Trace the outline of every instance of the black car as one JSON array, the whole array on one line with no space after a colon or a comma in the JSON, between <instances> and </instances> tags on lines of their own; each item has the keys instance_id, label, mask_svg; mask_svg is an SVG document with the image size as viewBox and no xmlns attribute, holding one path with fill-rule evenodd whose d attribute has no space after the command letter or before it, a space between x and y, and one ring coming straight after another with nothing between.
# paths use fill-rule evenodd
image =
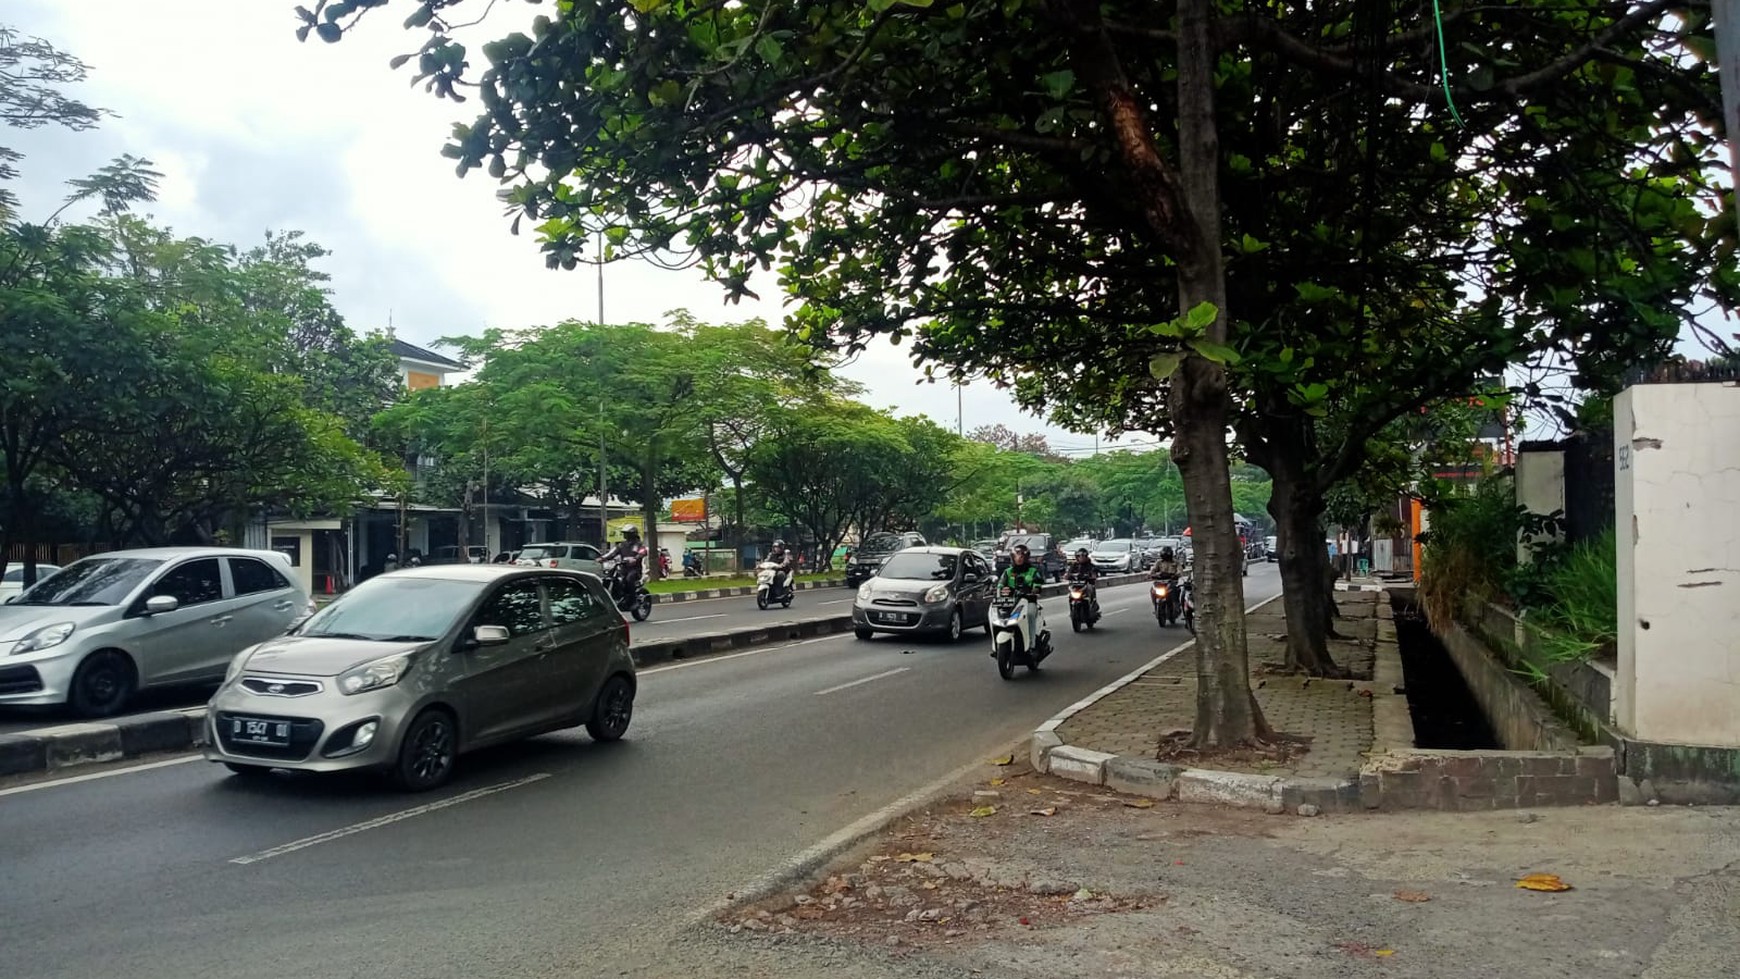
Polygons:
<instances>
[{"instance_id":1,"label":"black car","mask_svg":"<svg viewBox=\"0 0 1740 979\"><path fill-rule=\"evenodd\" d=\"M847 587L855 587L876 574L884 562L895 554L907 548L927 546L927 542L923 536L914 532L900 533L879 533L868 535L854 552L845 567L845 579Z\"/></svg>"},{"instance_id":2,"label":"black car","mask_svg":"<svg viewBox=\"0 0 1740 979\"><path fill-rule=\"evenodd\" d=\"M889 557L876 575L861 586L852 610L853 629L858 639L869 639L879 632L929 632L957 640L965 629L987 627L995 580L989 565L978 552L969 548L924 546L903 549Z\"/></svg>"},{"instance_id":3,"label":"black car","mask_svg":"<svg viewBox=\"0 0 1740 979\"><path fill-rule=\"evenodd\" d=\"M1028 547L1032 560L1037 564L1045 580L1059 580L1068 563L1067 555L1052 552L1053 536L1047 533L1011 534L995 552L995 571L999 576L1011 563L1010 550L1018 544L1024 544Z\"/></svg>"}]
</instances>

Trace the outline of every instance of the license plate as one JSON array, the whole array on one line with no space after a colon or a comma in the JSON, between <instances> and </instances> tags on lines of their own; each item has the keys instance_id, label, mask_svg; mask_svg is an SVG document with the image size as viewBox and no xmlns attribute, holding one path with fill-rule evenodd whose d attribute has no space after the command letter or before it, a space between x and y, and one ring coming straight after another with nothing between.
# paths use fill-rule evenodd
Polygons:
<instances>
[{"instance_id":1,"label":"license plate","mask_svg":"<svg viewBox=\"0 0 1740 979\"><path fill-rule=\"evenodd\" d=\"M878 621L892 624L905 624L907 621L907 617L904 613L886 612L878 612L877 617Z\"/></svg>"},{"instance_id":2,"label":"license plate","mask_svg":"<svg viewBox=\"0 0 1740 979\"><path fill-rule=\"evenodd\" d=\"M231 740L243 743L285 747L289 745L291 734L291 723L286 721L239 718L231 718Z\"/></svg>"}]
</instances>

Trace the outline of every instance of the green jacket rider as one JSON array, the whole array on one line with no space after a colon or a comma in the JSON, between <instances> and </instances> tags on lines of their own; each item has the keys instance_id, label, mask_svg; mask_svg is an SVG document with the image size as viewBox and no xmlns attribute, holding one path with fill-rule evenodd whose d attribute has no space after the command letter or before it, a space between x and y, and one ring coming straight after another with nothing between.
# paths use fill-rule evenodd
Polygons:
<instances>
[{"instance_id":1,"label":"green jacket rider","mask_svg":"<svg viewBox=\"0 0 1740 979\"><path fill-rule=\"evenodd\" d=\"M1024 544L1018 544L1011 550L1011 564L1003 573L998 586L1000 592L1005 589L1011 590L1018 595L1038 595L1043 585L1043 576L1038 567L1031 563L1029 548Z\"/></svg>"}]
</instances>

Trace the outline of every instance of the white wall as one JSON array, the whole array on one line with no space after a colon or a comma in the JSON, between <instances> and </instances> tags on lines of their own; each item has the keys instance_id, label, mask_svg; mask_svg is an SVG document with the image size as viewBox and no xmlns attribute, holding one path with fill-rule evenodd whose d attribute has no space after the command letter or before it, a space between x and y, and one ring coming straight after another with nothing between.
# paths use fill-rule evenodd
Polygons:
<instances>
[{"instance_id":1,"label":"white wall","mask_svg":"<svg viewBox=\"0 0 1740 979\"><path fill-rule=\"evenodd\" d=\"M1619 645L1615 697L1619 727L1643 740L1740 747L1740 386L1703 383L1638 385L1621 393L1614 407L1619 596Z\"/></svg>"},{"instance_id":2,"label":"white wall","mask_svg":"<svg viewBox=\"0 0 1740 979\"><path fill-rule=\"evenodd\" d=\"M1531 450L1517 452L1515 467L1515 501L1531 513L1544 516L1565 509L1565 454L1563 450ZM1538 538L1525 536L1517 544L1518 563L1528 562L1530 556L1529 544Z\"/></svg>"}]
</instances>

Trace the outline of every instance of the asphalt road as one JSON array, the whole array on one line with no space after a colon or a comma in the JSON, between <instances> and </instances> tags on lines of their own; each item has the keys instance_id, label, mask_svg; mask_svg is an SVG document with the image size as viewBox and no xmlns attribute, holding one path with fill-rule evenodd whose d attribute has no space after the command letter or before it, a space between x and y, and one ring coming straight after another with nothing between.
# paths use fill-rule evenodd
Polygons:
<instances>
[{"instance_id":1,"label":"asphalt road","mask_svg":"<svg viewBox=\"0 0 1740 979\"><path fill-rule=\"evenodd\" d=\"M201 760L89 773L86 779L0 789L0 918L5 924L4 975L38 979L85 979L106 974L151 979L416 976L431 979L531 979L549 976L664 976L669 936L687 915L845 825L1012 743L1057 711L1185 639L1182 629L1158 629L1139 586L1104 591L1101 629L1078 636L1056 628L1061 601L1047 602L1059 648L1040 674L999 680L981 632L957 644L838 636L643 670L637 714L627 741L605 747L571 731L464 759L454 784L432 795L404 797L367 778L281 778L246 783ZM1246 595L1252 604L1280 588L1272 566L1253 566Z\"/></svg>"},{"instance_id":2,"label":"asphalt road","mask_svg":"<svg viewBox=\"0 0 1740 979\"><path fill-rule=\"evenodd\" d=\"M646 622L630 623L633 644L690 637L696 635L848 614L855 591L841 587L798 591L791 608L756 609L754 596L685 601L655 605L651 616ZM0 734L18 733L41 727L75 722L74 718L57 709L0 707ZM216 686L164 689L147 693L130 713L195 706L206 703Z\"/></svg>"}]
</instances>

